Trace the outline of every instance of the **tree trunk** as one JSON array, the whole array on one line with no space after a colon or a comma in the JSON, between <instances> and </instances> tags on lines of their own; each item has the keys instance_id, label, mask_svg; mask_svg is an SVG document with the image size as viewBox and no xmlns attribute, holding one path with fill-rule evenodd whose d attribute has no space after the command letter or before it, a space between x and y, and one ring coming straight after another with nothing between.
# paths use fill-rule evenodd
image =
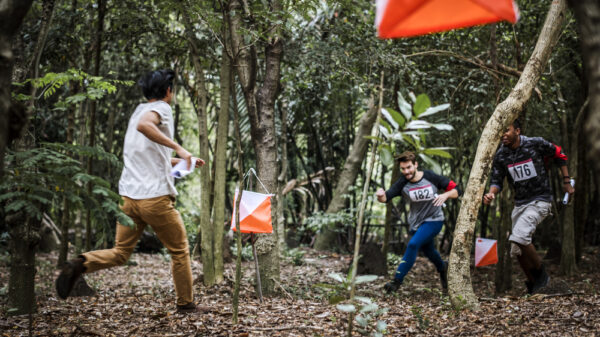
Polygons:
<instances>
[{"instance_id":1,"label":"tree trunk","mask_svg":"<svg viewBox=\"0 0 600 337\"><path fill-rule=\"evenodd\" d=\"M389 243L392 230L393 212L393 203L389 201L386 205L385 223L384 234L384 238L382 248L382 252L384 256L385 260L385 265L387 268L387 254L389 251ZM392 175L391 180L392 184L399 178L400 174L399 165L393 165L392 171ZM399 234L403 233L402 232L400 227Z\"/></svg>"},{"instance_id":2,"label":"tree trunk","mask_svg":"<svg viewBox=\"0 0 600 337\"><path fill-rule=\"evenodd\" d=\"M258 176L269 192L277 193L278 160L277 155L274 109L275 100L278 94L280 75L280 64L283 52L283 42L281 38L281 22L273 19L274 23L265 39L265 53L263 83L259 90L256 85L258 56L254 45L246 46L241 33L244 22L242 15L242 11L249 15L248 8L244 8L239 0L232 0L230 4L230 30L232 37L232 49L234 62L243 91L251 126L251 136L256 156ZM279 280L279 260L276 217L273 225L274 234L259 235L256 245L260 271L263 278L262 287L263 294L267 295L275 293L275 287ZM283 8L280 1L275 0L270 2L270 6L268 10L276 16L280 16ZM274 197L272 201L272 209L277 209L278 197Z\"/></svg>"},{"instance_id":3,"label":"tree trunk","mask_svg":"<svg viewBox=\"0 0 600 337\"><path fill-rule=\"evenodd\" d=\"M496 265L495 284L495 294L502 294L512 287L511 277L512 273L512 261L509 252L511 250L506 248L509 247L508 237L511 230L511 212L514 206L511 198L509 186L505 179L504 186L499 199L499 205L501 217L498 219L499 224L495 226L495 236L497 240L497 248L499 255L498 264Z\"/></svg>"},{"instance_id":4,"label":"tree trunk","mask_svg":"<svg viewBox=\"0 0 600 337\"><path fill-rule=\"evenodd\" d=\"M577 268L575 255L575 224L574 203L570 202L562 208L561 220L562 226L561 254L560 261L560 273L564 275L571 276L577 272ZM552 80L556 83L558 100L560 109L561 119L561 126L562 146L568 150L569 161L568 162L570 174L575 177L578 153L577 152L577 136L581 127L582 117L581 119L582 111L577 115L575 124L573 128L573 133L568 133L568 119L567 108L564 103L565 102L559 82L558 83L554 72L552 72ZM571 140L568 136L572 134Z\"/></svg>"},{"instance_id":5,"label":"tree trunk","mask_svg":"<svg viewBox=\"0 0 600 337\"><path fill-rule=\"evenodd\" d=\"M285 217L284 213L285 203L285 198L283 195L283 190L286 186L286 180L288 163L287 156L288 156L287 149L287 104L281 104L283 105L280 109L281 135L279 142L281 146L281 166L278 178L278 194L280 198L277 204L277 223L278 227L277 231L278 235L278 242L280 251L284 250L286 246L285 237ZM325 176L327 174L324 170Z\"/></svg>"},{"instance_id":6,"label":"tree trunk","mask_svg":"<svg viewBox=\"0 0 600 337\"><path fill-rule=\"evenodd\" d=\"M25 123L26 125L27 119L24 109L20 109L12 103L11 94L11 87L13 62L12 39L19 29L24 18L32 4L33 0L0 0L0 168L4 168L4 154L6 148L12 140L17 139ZM0 170L0 179L3 174L3 170Z\"/></svg>"},{"instance_id":7,"label":"tree trunk","mask_svg":"<svg viewBox=\"0 0 600 337\"><path fill-rule=\"evenodd\" d=\"M229 109L232 68L229 56L224 49L222 55L222 59L220 75L220 84L221 88L220 107L218 118L217 135L215 158L214 205L213 204L214 223L212 237L214 256L213 266L214 270L214 282L218 284L223 281L223 232L225 220L226 171L227 149L227 144L229 129ZM225 27L223 30L223 40L226 41L228 33Z\"/></svg>"},{"instance_id":8,"label":"tree trunk","mask_svg":"<svg viewBox=\"0 0 600 337\"><path fill-rule=\"evenodd\" d=\"M448 279L450 299L454 307L464 307L478 310L479 305L471 284L470 267L470 256L475 226L478 212L491 165L503 130L514 121L531 95L533 89L538 81L551 53L552 49L558 40L561 31L566 9L565 0L551 2L549 11L534 50L523 71L519 80L507 98L497 106L482 132L457 221L451 253Z\"/></svg>"},{"instance_id":9,"label":"tree trunk","mask_svg":"<svg viewBox=\"0 0 600 337\"><path fill-rule=\"evenodd\" d=\"M588 84L589 110L585 123L585 132L587 136L589 148L588 153L588 157L592 163L592 167L595 172L595 176L600 176L600 131L600 94L600 38L600 3L596 0L570 0L570 4L573 9L579 28L583 53L584 66L587 77Z\"/></svg>"},{"instance_id":10,"label":"tree trunk","mask_svg":"<svg viewBox=\"0 0 600 337\"><path fill-rule=\"evenodd\" d=\"M331 203L329 205L326 212L331 214L336 213L342 210L346 207L347 194L349 189L355 182L366 154L370 140L364 137L370 135L377 116L377 108L373 97L371 97L368 104L368 110L360 119L358 128L351 151L346 159L344 167L338 179ZM332 227L323 227L315 240L314 248L318 250L328 250L335 246L337 233L332 224Z\"/></svg>"},{"instance_id":11,"label":"tree trunk","mask_svg":"<svg viewBox=\"0 0 600 337\"><path fill-rule=\"evenodd\" d=\"M102 47L102 39L106 4L105 4L104 0L97 0L98 8L98 18L96 30L96 37L94 49L94 63L93 76L98 76L100 72L100 62ZM89 141L88 143L91 148L95 146L96 131L95 133L96 125L96 119L97 101L93 99L90 103L90 107L88 120L89 126ZM92 249L92 227L91 210L88 209L86 219L86 231L85 250L88 251ZM92 175L92 157L90 156L87 160L87 173ZM88 193L91 194L92 190L92 184L88 183Z\"/></svg>"}]
</instances>

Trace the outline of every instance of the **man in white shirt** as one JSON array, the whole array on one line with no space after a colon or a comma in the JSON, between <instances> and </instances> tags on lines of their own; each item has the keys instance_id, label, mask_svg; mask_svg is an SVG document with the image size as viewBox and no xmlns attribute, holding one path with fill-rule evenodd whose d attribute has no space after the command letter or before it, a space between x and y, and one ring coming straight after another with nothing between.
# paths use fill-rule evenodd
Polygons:
<instances>
[{"instance_id":1,"label":"man in white shirt","mask_svg":"<svg viewBox=\"0 0 600 337\"><path fill-rule=\"evenodd\" d=\"M181 216L173 206L177 193L170 172L172 166L184 159L189 165L202 166L205 162L199 158L192 164L192 155L180 145L173 141L174 125L172 111L170 105L173 95L173 86L174 72L170 70L158 70L147 73L138 81L148 102L139 104L130 118L125 138L123 155L124 166L119 183L119 192L124 202L120 209L134 221L135 226L131 228L117 223L115 246L111 249L93 251L82 254L76 259L67 262L56 281L57 294L62 298L67 298L75 282L81 274L125 264L132 252L146 225L151 227L172 257L172 272L176 295L176 308L178 312L191 312L208 310L194 304L190 257L187 236ZM171 158L173 149L180 158Z\"/></svg>"}]
</instances>

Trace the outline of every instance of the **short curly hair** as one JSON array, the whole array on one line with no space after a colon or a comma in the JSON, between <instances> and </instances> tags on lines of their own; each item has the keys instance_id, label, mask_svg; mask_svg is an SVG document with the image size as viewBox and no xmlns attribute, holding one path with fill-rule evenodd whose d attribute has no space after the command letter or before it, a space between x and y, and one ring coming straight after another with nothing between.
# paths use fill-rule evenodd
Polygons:
<instances>
[{"instance_id":1,"label":"short curly hair","mask_svg":"<svg viewBox=\"0 0 600 337\"><path fill-rule=\"evenodd\" d=\"M407 162L412 162L413 164L416 163L416 156L413 152L409 151L405 151L395 158L398 163Z\"/></svg>"}]
</instances>

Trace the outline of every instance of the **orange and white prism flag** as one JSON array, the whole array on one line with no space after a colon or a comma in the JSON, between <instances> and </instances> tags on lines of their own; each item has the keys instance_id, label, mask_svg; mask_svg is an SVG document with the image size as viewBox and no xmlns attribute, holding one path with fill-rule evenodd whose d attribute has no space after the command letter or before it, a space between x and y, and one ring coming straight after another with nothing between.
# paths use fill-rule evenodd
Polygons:
<instances>
[{"instance_id":1,"label":"orange and white prism flag","mask_svg":"<svg viewBox=\"0 0 600 337\"><path fill-rule=\"evenodd\" d=\"M242 197L240 204L240 228L242 233L273 233L271 214L271 198L274 194L264 194L243 190ZM236 211L235 206L239 192L236 188L234 199L234 208L232 216L231 228L234 232L236 229Z\"/></svg>"},{"instance_id":2,"label":"orange and white prism flag","mask_svg":"<svg viewBox=\"0 0 600 337\"><path fill-rule=\"evenodd\" d=\"M497 245L497 241L491 239L477 238L475 248L475 266L480 267L492 264L496 264L498 262Z\"/></svg>"}]
</instances>

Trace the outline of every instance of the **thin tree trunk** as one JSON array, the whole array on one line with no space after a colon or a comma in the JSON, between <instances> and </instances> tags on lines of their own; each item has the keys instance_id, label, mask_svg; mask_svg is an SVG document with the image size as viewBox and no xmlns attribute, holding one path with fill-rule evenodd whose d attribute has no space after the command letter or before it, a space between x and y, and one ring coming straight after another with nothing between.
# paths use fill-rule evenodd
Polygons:
<instances>
[{"instance_id":1,"label":"thin tree trunk","mask_svg":"<svg viewBox=\"0 0 600 337\"><path fill-rule=\"evenodd\" d=\"M102 47L102 40L105 12L106 9L104 0L98 0L98 18L96 30L96 39L94 53L94 64L93 75L98 76L100 72L100 62ZM96 117L97 103L95 99L90 102L90 108L88 120L89 124L89 141L88 143L91 148L95 146L96 131L95 133L96 125ZM85 248L87 252L92 249L92 227L91 210L88 208L86 219L86 233ZM87 160L87 173L92 175L92 159L90 155ZM92 188L92 184L88 183L88 193L91 194Z\"/></svg>"},{"instance_id":2,"label":"thin tree trunk","mask_svg":"<svg viewBox=\"0 0 600 337\"><path fill-rule=\"evenodd\" d=\"M280 198L278 203L276 212L277 216L277 223L278 227L277 231L278 235L278 242L280 251L284 250L286 246L285 237L285 217L284 213L285 203L285 198L282 192L286 185L286 180L288 164L287 155L288 157L287 148L287 105L282 103L283 106L280 108L281 132L281 136L279 142L281 146L281 163L280 172L278 178L278 194ZM326 175L325 170L324 173Z\"/></svg>"},{"instance_id":3,"label":"thin tree trunk","mask_svg":"<svg viewBox=\"0 0 600 337\"><path fill-rule=\"evenodd\" d=\"M522 110L524 105L528 100L550 56L551 52L559 37L566 12L566 5L565 0L558 0L551 3L549 11L534 50L522 73L521 77L507 98L497 106L494 112L488 121L482 133L457 221L451 253L448 279L450 299L454 307L464 307L478 310L479 305L471 284L470 267L470 256L476 220L491 165L503 130L514 121Z\"/></svg>"},{"instance_id":4,"label":"thin tree trunk","mask_svg":"<svg viewBox=\"0 0 600 337\"><path fill-rule=\"evenodd\" d=\"M368 111L361 117L352 148L345 162L343 170L338 179L332 199L328 207L326 212L331 214L336 213L346 208L346 196L350 188L355 182L366 154L368 148L369 140L365 136L370 135L372 128L377 116L377 109L374 98L371 97L368 104ZM320 233L318 233L315 241L314 248L318 250L327 250L333 248L335 245L337 234L332 224L332 227L323 227Z\"/></svg>"},{"instance_id":5,"label":"thin tree trunk","mask_svg":"<svg viewBox=\"0 0 600 337\"><path fill-rule=\"evenodd\" d=\"M281 23L274 24L266 41L264 62L265 66L262 86L259 89L256 85L258 56L254 45L246 46L240 33L244 23L242 16L242 9L248 15L248 8L244 8L239 0L232 0L229 9L233 14L229 17L232 40L232 49L234 62L245 99L251 126L251 135L256 156L257 169L259 178L270 192L277 192L277 185L278 167L274 111L275 100L278 94L280 75L280 64L283 52L283 43L280 32ZM262 290L266 296L275 293L275 287L279 280L279 258L277 234L278 224L274 223L274 234L259 235L256 244L261 275L263 275ZM270 11L276 16L282 15L282 5L279 0L270 1ZM272 209L277 209L278 197L274 197L272 201ZM278 218L272 217L276 222Z\"/></svg>"},{"instance_id":6,"label":"thin tree trunk","mask_svg":"<svg viewBox=\"0 0 600 337\"><path fill-rule=\"evenodd\" d=\"M214 229L212 235L214 254L214 282L218 284L223 281L223 233L225 218L226 172L227 148L227 142L229 130L229 109L232 68L230 59L226 52L223 50L220 76L221 94L218 121L215 160L214 202L213 206L214 210ZM226 27L223 30L223 40L226 41L228 33Z\"/></svg>"},{"instance_id":7,"label":"thin tree trunk","mask_svg":"<svg viewBox=\"0 0 600 337\"><path fill-rule=\"evenodd\" d=\"M497 240L497 247L499 255L499 260L496 267L495 282L495 290L496 294L502 294L512 287L511 277L512 273L512 261L509 254L509 244L508 239L511 228L511 212L513 208L513 203L511 198L509 186L505 179L503 190L500 195L499 202L497 206L500 210L501 217L497 219L499 223L495 228L495 236Z\"/></svg>"},{"instance_id":8,"label":"thin tree trunk","mask_svg":"<svg viewBox=\"0 0 600 337\"><path fill-rule=\"evenodd\" d=\"M592 167L595 172L596 177L600 176L600 131L600 90L600 38L600 3L596 0L570 0L569 2L574 12L581 36L581 41L583 53L584 67L588 83L589 110L585 123L585 131L588 141L588 157L592 163Z\"/></svg>"},{"instance_id":9,"label":"thin tree trunk","mask_svg":"<svg viewBox=\"0 0 600 337\"><path fill-rule=\"evenodd\" d=\"M241 144L241 134L239 124L239 114L237 100L237 95L235 95L235 86L233 85L234 81L231 81L231 90L234 94L231 95L234 113L234 123L237 152L237 165L238 181L236 185L236 188L239 192L238 198L234 202L234 208L236 211L236 246L237 250L236 259L236 267L234 289L232 301L233 310L232 320L233 324L238 324L239 294L241 279L242 267L241 263L242 255L242 236L241 232L239 211L240 203L243 192L242 184L243 180L243 152ZM228 13L228 8L225 12Z\"/></svg>"},{"instance_id":10,"label":"thin tree trunk","mask_svg":"<svg viewBox=\"0 0 600 337\"><path fill-rule=\"evenodd\" d=\"M392 230L393 212L393 203L389 201L386 205L385 225L384 232L384 238L382 248L382 252L384 256L385 260L385 265L387 268L387 254L389 251L389 243ZM400 172L399 165L393 165L392 172L391 182L392 184L400 177ZM401 235L401 226L399 232Z\"/></svg>"}]
</instances>

